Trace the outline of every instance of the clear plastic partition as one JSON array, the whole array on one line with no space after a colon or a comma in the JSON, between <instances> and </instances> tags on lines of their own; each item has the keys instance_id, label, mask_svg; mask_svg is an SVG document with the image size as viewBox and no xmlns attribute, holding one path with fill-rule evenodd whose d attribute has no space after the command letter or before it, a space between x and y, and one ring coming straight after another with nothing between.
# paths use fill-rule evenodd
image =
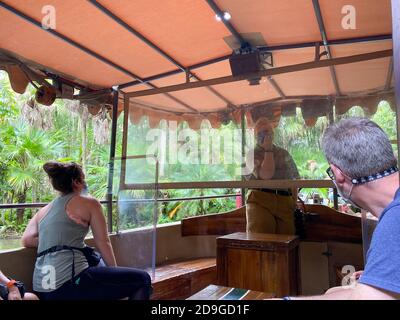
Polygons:
<instances>
[{"instance_id":1,"label":"clear plastic partition","mask_svg":"<svg viewBox=\"0 0 400 320\"><path fill-rule=\"evenodd\" d=\"M134 123L130 122L127 126L128 133L127 142L127 155L139 154L156 155L159 161L159 182L191 182L214 181L240 181L242 173L241 167L245 161L243 154L252 148L254 144L251 129L246 130L246 136L243 138L240 124L228 119L217 127L212 127L208 119L202 119L196 128L185 120L160 120L155 124L151 122L147 116L143 116ZM127 176L127 184L138 183Z\"/></svg>"},{"instance_id":2,"label":"clear plastic partition","mask_svg":"<svg viewBox=\"0 0 400 320\"><path fill-rule=\"evenodd\" d=\"M258 180L268 181L267 186L272 187L275 180L329 180L326 171L328 164L322 151L321 138L326 128L331 124L349 117L367 117L378 123L393 142L393 151L397 154L396 131L393 94L372 94L370 95L338 98L324 97L301 98L277 103L272 102L256 104L244 107L231 113L211 114L188 118L184 114L171 119L170 114L160 114L142 111L135 113L136 107L132 105L128 106L129 118L126 124L127 136L127 155L143 154L156 155L159 160L159 183L165 183ZM317 182L315 186L305 189L299 194L306 203L320 202L333 207L333 193L325 187L320 187ZM266 148L274 150L275 173L267 179L258 174L258 165L263 162ZM146 172L137 172L126 176L127 185L139 183L134 174ZM340 202L342 211L350 209ZM151 170L148 165L142 170ZM241 120L240 111L244 114Z\"/></svg>"},{"instance_id":3,"label":"clear plastic partition","mask_svg":"<svg viewBox=\"0 0 400 320\"><path fill-rule=\"evenodd\" d=\"M159 214L159 207L157 199L159 197L158 184L158 163L156 158L143 155L127 157L121 164L121 179L118 194L118 230L123 229L135 229L135 232L125 239L124 248L132 248L126 252L132 252L130 265L134 267L147 270L154 280L155 275L156 253L156 238L157 232L156 228ZM126 187L127 181L134 181L137 183L151 184L153 186L144 190L137 190Z\"/></svg>"}]
</instances>

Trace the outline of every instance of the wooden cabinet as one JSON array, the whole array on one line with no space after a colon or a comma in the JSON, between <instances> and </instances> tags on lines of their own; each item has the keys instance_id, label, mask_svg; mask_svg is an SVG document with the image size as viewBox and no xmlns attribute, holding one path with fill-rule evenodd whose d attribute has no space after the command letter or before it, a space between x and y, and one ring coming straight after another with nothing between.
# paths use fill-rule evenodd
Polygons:
<instances>
[{"instance_id":1,"label":"wooden cabinet","mask_svg":"<svg viewBox=\"0 0 400 320\"><path fill-rule=\"evenodd\" d=\"M332 242L307 242L301 241L299 249L302 290L300 295L319 295L324 294L326 290L332 287L340 286L347 283L342 283L342 280L348 280L350 273L354 271L363 270L364 266L363 259L363 248L361 244Z\"/></svg>"},{"instance_id":2,"label":"wooden cabinet","mask_svg":"<svg viewBox=\"0 0 400 320\"><path fill-rule=\"evenodd\" d=\"M299 265L298 250L299 240L297 236L269 234L247 233L240 232L217 238L217 273L219 285L273 293L278 297L289 295L297 295L299 290Z\"/></svg>"}]
</instances>

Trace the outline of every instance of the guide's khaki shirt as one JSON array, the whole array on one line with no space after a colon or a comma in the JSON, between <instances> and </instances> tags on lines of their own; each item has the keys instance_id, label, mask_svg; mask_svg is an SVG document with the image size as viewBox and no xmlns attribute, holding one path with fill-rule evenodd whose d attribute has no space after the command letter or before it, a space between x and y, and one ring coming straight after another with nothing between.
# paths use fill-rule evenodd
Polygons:
<instances>
[{"instance_id":1,"label":"guide's khaki shirt","mask_svg":"<svg viewBox=\"0 0 400 320\"><path fill-rule=\"evenodd\" d=\"M288 180L299 179L299 173L296 165L294 161L289 152L277 146L273 145L273 149L272 150L274 158L275 166L275 171L273 177L270 179L277 180ZM259 162L259 166L254 166L253 173L249 175L245 176L247 180L259 180L258 174L259 168L264 158L265 151L261 146L256 146L254 150L254 160Z\"/></svg>"}]
</instances>

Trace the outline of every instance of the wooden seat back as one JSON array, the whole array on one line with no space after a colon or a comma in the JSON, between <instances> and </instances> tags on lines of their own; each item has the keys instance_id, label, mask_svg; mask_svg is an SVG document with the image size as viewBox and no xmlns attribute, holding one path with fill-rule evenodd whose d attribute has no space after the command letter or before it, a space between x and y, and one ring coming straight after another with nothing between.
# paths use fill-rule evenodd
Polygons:
<instances>
[{"instance_id":1,"label":"wooden seat back","mask_svg":"<svg viewBox=\"0 0 400 320\"><path fill-rule=\"evenodd\" d=\"M305 205L306 214L304 216L305 238L302 240L311 241L317 241L324 242L331 241L353 243L362 243L362 232L361 219L360 217L340 212L327 206L321 205L314 204L310 205Z\"/></svg>"},{"instance_id":2,"label":"wooden seat back","mask_svg":"<svg viewBox=\"0 0 400 320\"><path fill-rule=\"evenodd\" d=\"M301 240L322 242L331 241L355 243L362 243L361 218L337 211L327 206L314 204L309 204L304 206L307 213L303 214L303 220L305 235ZM182 236L207 235L225 235L237 232L246 232L246 207L244 206L237 209L223 213L186 218L182 220L181 229Z\"/></svg>"},{"instance_id":3,"label":"wooden seat back","mask_svg":"<svg viewBox=\"0 0 400 320\"><path fill-rule=\"evenodd\" d=\"M245 232L246 228L246 207L244 206L237 209L230 211L222 213L186 218L181 221L181 230L182 236L205 235L224 235L237 232Z\"/></svg>"}]
</instances>

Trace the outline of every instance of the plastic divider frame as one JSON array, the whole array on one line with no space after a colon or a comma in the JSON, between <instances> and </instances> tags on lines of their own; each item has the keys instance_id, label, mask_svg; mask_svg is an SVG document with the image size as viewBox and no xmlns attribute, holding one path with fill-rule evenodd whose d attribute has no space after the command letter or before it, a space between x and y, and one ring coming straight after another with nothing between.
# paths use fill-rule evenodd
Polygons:
<instances>
[{"instance_id":1,"label":"plastic divider frame","mask_svg":"<svg viewBox=\"0 0 400 320\"><path fill-rule=\"evenodd\" d=\"M137 267L143 269L150 269L151 276L154 281L155 277L156 257L156 240L158 216L158 202L159 188L158 184L159 176L159 163L156 156L146 155L139 155L120 158L122 167L121 173L120 188L118 194L118 209L119 207L118 231L120 228L121 218L131 217L135 222L140 230L139 235L139 239L140 243L135 243L134 246L140 246L139 252L142 252L135 259L134 264L137 263ZM139 160L147 159L151 158L155 163L155 167L154 182L150 183L154 188L148 190L153 190L153 194L151 198L146 198L145 193L144 193L137 197L137 193L135 194L132 189L125 188L126 170L126 160ZM148 240L151 241L151 257L147 256ZM143 170L143 166L136 166L141 170ZM140 215L140 211L144 211L144 214ZM131 172L135 170L135 166L134 165ZM150 213L152 211L151 215L146 215L146 213ZM150 222L151 227L148 226Z\"/></svg>"}]
</instances>

